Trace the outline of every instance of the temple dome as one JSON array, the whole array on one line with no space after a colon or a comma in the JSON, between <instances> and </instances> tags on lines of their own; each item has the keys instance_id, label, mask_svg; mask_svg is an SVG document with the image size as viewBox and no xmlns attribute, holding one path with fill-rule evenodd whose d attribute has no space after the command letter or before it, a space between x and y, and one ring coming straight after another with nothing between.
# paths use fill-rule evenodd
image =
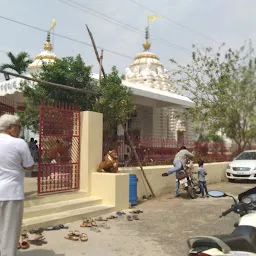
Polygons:
<instances>
[{"instance_id":1,"label":"temple dome","mask_svg":"<svg viewBox=\"0 0 256 256\"><path fill-rule=\"evenodd\" d=\"M50 38L50 32L48 32L46 41L44 44L44 51L43 51L35 57L33 62L28 66L27 71L31 73L33 73L40 70L42 67L44 62L45 64L52 63L57 59L57 57L53 51L52 52L53 49Z\"/></svg>"},{"instance_id":2,"label":"temple dome","mask_svg":"<svg viewBox=\"0 0 256 256\"><path fill-rule=\"evenodd\" d=\"M129 82L136 83L154 88L163 90L172 91L173 86L171 82L169 77L168 72L164 67L159 58L155 53L149 52L151 45L150 41L148 39L142 44L144 48L144 51L136 55L132 64L126 69L126 73L125 80Z\"/></svg>"}]
</instances>

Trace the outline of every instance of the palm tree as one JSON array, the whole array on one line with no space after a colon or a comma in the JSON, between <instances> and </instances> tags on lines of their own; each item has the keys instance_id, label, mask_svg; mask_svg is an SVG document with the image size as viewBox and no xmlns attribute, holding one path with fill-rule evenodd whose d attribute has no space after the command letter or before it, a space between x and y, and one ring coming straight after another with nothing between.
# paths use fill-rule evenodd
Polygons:
<instances>
[{"instance_id":1,"label":"palm tree","mask_svg":"<svg viewBox=\"0 0 256 256\"><path fill-rule=\"evenodd\" d=\"M23 51L21 52L15 56L12 52L8 52L7 55L9 58L11 63L9 64L4 64L0 66L0 69L4 70L6 69L10 69L17 72L19 74L21 74L25 72L29 64L33 62L32 61L30 58L29 54Z\"/></svg>"}]
</instances>

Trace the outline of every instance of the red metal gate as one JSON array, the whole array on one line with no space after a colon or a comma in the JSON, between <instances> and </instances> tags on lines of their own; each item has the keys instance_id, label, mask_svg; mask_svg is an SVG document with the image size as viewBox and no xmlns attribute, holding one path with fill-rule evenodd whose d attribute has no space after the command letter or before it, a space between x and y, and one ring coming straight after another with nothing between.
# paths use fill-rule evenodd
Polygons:
<instances>
[{"instance_id":1,"label":"red metal gate","mask_svg":"<svg viewBox=\"0 0 256 256\"><path fill-rule=\"evenodd\" d=\"M4 114L14 114L14 103L12 101L8 100L7 99L6 97L2 96L0 96L0 116Z\"/></svg>"},{"instance_id":2,"label":"red metal gate","mask_svg":"<svg viewBox=\"0 0 256 256\"><path fill-rule=\"evenodd\" d=\"M79 189L80 175L80 112L78 108L72 105L41 102L40 109L39 136L39 152L38 175L38 194L54 193L56 192L77 190Z\"/></svg>"}]
</instances>

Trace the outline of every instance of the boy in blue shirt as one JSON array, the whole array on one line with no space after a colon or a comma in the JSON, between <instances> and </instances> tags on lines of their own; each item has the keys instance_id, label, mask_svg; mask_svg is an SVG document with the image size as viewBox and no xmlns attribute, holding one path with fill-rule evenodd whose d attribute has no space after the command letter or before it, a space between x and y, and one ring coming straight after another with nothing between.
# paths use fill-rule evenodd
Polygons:
<instances>
[{"instance_id":1,"label":"boy in blue shirt","mask_svg":"<svg viewBox=\"0 0 256 256\"><path fill-rule=\"evenodd\" d=\"M203 159L202 161L201 158L198 162L199 167L197 171L198 173L198 178L201 191L202 196L200 197L204 198L204 192L205 192L207 197L209 197L207 188L205 176L207 175L206 170L205 170L203 165L204 165Z\"/></svg>"}]
</instances>

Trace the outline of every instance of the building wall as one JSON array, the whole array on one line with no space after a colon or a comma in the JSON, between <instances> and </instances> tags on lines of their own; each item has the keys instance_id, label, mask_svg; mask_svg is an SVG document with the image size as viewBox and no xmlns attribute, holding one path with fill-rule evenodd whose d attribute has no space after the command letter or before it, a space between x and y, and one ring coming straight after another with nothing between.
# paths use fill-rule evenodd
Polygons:
<instances>
[{"instance_id":1,"label":"building wall","mask_svg":"<svg viewBox=\"0 0 256 256\"><path fill-rule=\"evenodd\" d=\"M140 130L140 136L143 137L166 138L170 139L177 140L177 131L181 125L185 129L184 135L184 139L190 141L194 140L194 127L192 118L187 118L184 113L185 109L181 107L171 107L155 108L138 105L136 106L137 116L132 118L132 122L129 128L132 130Z\"/></svg>"}]
</instances>

